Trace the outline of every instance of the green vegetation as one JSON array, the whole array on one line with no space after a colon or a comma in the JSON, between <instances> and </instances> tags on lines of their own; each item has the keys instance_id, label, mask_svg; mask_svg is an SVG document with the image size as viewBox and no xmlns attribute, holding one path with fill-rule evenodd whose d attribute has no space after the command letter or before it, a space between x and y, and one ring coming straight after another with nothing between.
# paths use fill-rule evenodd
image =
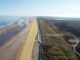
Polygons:
<instances>
[{"instance_id":1,"label":"green vegetation","mask_svg":"<svg viewBox=\"0 0 80 60\"><path fill-rule=\"evenodd\" d=\"M43 47L44 56L45 60L78 60L78 58L71 47L70 46L65 40L63 36L55 36L55 34L60 34L61 32L62 31L58 31L60 30L58 29L53 25L52 25L48 22L45 20L41 20L41 22L39 21L40 26L42 34L41 34L43 38L42 37ZM63 33L64 32L62 32L62 33ZM65 32L65 34L66 34L66 33ZM50 36L49 37L49 35L50 35ZM52 36L51 37L51 35L52 35Z\"/></svg>"}]
</instances>

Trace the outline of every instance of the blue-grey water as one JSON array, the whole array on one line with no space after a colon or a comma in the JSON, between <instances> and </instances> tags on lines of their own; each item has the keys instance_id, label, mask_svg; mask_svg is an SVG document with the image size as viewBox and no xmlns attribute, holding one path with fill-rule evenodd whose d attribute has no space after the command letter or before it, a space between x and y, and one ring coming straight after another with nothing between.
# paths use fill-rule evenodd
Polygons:
<instances>
[{"instance_id":1,"label":"blue-grey water","mask_svg":"<svg viewBox=\"0 0 80 60\"><path fill-rule=\"evenodd\" d=\"M16 17L12 17L4 16L0 16L0 26L2 26L6 25L12 21L16 19Z\"/></svg>"},{"instance_id":2,"label":"blue-grey water","mask_svg":"<svg viewBox=\"0 0 80 60\"><path fill-rule=\"evenodd\" d=\"M24 17L20 17L8 16L0 16L0 28L12 22L13 21L20 19L19 20L19 22L23 20L21 19L24 19Z\"/></svg>"},{"instance_id":3,"label":"blue-grey water","mask_svg":"<svg viewBox=\"0 0 80 60\"><path fill-rule=\"evenodd\" d=\"M6 30L6 31L5 35L3 30L3 34L0 35L0 46L1 46L11 39L11 38L20 32L26 27L22 25L24 24L23 23L25 19L25 17L8 17L10 16L6 17L5 16L3 17L0 16L0 29L5 28L5 25L8 25L9 23L9 25L13 23L13 22L17 20L17 24L20 25L18 27L21 28L17 30L17 27L16 30L14 29Z\"/></svg>"}]
</instances>

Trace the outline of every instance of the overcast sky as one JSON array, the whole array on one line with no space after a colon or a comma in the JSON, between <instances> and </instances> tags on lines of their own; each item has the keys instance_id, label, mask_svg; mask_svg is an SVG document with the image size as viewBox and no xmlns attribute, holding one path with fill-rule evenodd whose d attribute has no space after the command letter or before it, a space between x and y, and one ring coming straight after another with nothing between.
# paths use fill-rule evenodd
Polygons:
<instances>
[{"instance_id":1,"label":"overcast sky","mask_svg":"<svg viewBox=\"0 0 80 60\"><path fill-rule=\"evenodd\" d=\"M1 16L4 15L16 16L17 15L22 16L20 15L31 16L56 16L71 17L80 17L80 0L0 0L0 14Z\"/></svg>"}]
</instances>

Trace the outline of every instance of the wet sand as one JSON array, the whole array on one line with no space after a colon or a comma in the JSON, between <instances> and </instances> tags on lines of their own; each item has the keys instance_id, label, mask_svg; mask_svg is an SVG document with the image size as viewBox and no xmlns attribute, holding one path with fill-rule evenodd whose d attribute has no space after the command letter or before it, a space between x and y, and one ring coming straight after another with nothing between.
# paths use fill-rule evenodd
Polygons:
<instances>
[{"instance_id":1,"label":"wet sand","mask_svg":"<svg viewBox=\"0 0 80 60\"><path fill-rule=\"evenodd\" d=\"M19 50L20 47L25 39L26 35L25 35L27 32L27 28L24 29L24 30L19 33L20 34L13 36L15 37L10 38L12 39L10 40L5 44L1 47L0 48L0 60L16 60L16 55Z\"/></svg>"}]
</instances>

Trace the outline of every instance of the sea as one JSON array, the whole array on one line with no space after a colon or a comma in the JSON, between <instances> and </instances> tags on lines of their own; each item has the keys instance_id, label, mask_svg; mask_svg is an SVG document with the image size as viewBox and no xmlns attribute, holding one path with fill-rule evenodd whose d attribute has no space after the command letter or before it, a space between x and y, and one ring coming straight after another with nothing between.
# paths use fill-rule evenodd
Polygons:
<instances>
[{"instance_id":1,"label":"sea","mask_svg":"<svg viewBox=\"0 0 80 60\"><path fill-rule=\"evenodd\" d=\"M22 18L24 21L25 17L20 17L22 16L18 17L20 16L0 16L0 29L12 22L18 19L19 19L19 22L22 21Z\"/></svg>"},{"instance_id":2,"label":"sea","mask_svg":"<svg viewBox=\"0 0 80 60\"><path fill-rule=\"evenodd\" d=\"M0 26L3 26L8 24L16 19L16 17L12 17L6 16L0 16Z\"/></svg>"}]
</instances>

